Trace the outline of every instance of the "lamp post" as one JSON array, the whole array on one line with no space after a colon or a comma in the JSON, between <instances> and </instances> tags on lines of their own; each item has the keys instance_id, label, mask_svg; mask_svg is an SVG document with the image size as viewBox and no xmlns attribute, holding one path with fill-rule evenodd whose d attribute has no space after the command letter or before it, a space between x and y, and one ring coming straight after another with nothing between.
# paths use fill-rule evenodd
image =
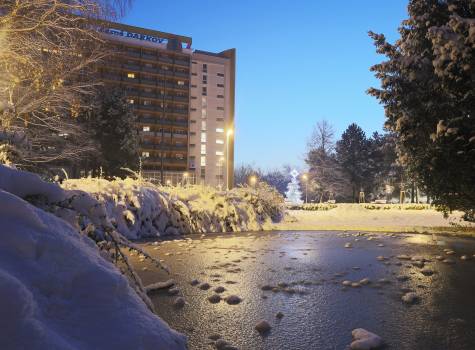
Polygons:
<instances>
[{"instance_id":1,"label":"lamp post","mask_svg":"<svg viewBox=\"0 0 475 350\"><path fill-rule=\"evenodd\" d=\"M185 187L187 184L188 176L188 172L184 172L183 175L183 183Z\"/></svg>"},{"instance_id":2,"label":"lamp post","mask_svg":"<svg viewBox=\"0 0 475 350\"><path fill-rule=\"evenodd\" d=\"M227 130L226 135L226 189L229 190L230 190L230 185L229 181L230 175L230 159L229 144L230 139L233 134L233 128L232 130L231 128Z\"/></svg>"},{"instance_id":3,"label":"lamp post","mask_svg":"<svg viewBox=\"0 0 475 350\"><path fill-rule=\"evenodd\" d=\"M255 186L257 182L257 177L255 175L252 175L251 177L250 175L249 182L252 187L256 187Z\"/></svg>"},{"instance_id":4,"label":"lamp post","mask_svg":"<svg viewBox=\"0 0 475 350\"><path fill-rule=\"evenodd\" d=\"M307 174L303 174L302 177L302 179L305 183L305 202L307 205L308 199L308 178Z\"/></svg>"}]
</instances>

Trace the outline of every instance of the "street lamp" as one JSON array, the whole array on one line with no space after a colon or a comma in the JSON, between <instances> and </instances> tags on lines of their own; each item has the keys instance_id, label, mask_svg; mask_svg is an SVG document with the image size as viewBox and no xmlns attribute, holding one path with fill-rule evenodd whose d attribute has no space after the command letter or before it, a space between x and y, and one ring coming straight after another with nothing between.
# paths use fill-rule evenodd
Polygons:
<instances>
[{"instance_id":1,"label":"street lamp","mask_svg":"<svg viewBox=\"0 0 475 350\"><path fill-rule=\"evenodd\" d=\"M302 179L305 183L305 202L307 205L308 199L308 176L307 174L303 174L302 177Z\"/></svg>"},{"instance_id":2,"label":"street lamp","mask_svg":"<svg viewBox=\"0 0 475 350\"><path fill-rule=\"evenodd\" d=\"M183 175L183 182L185 186L187 185L188 173L189 172L184 172Z\"/></svg>"},{"instance_id":3,"label":"street lamp","mask_svg":"<svg viewBox=\"0 0 475 350\"><path fill-rule=\"evenodd\" d=\"M233 129L231 128L227 130L226 135L226 189L229 190L230 188L229 177L230 179L230 162L229 141L231 137L233 134Z\"/></svg>"},{"instance_id":4,"label":"street lamp","mask_svg":"<svg viewBox=\"0 0 475 350\"><path fill-rule=\"evenodd\" d=\"M250 176L249 181L250 184L253 188L256 185L257 181L257 177L255 175L251 175L253 176Z\"/></svg>"}]
</instances>

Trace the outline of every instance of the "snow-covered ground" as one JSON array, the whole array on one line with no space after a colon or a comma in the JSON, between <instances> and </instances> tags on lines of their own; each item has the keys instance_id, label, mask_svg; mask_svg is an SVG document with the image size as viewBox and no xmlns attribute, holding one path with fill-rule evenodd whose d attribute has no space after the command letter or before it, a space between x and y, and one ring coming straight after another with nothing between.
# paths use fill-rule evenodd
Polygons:
<instances>
[{"instance_id":1,"label":"snow-covered ground","mask_svg":"<svg viewBox=\"0 0 475 350\"><path fill-rule=\"evenodd\" d=\"M275 229L284 230L361 230L376 231L399 232L431 232L435 230L439 231L445 228L449 231L457 230L455 225L461 225L467 227L471 227L475 232L475 225L461 221L462 213L458 212L452 213L448 218L444 218L442 213L433 209L423 210L402 210L398 209L382 210L373 210L365 209L364 205L354 204L339 204L336 208L325 211L289 210L286 220L273 226Z\"/></svg>"},{"instance_id":2,"label":"snow-covered ground","mask_svg":"<svg viewBox=\"0 0 475 350\"><path fill-rule=\"evenodd\" d=\"M102 257L93 241L82 235L68 223L29 204L14 194L0 190L0 349L59 349L63 350L74 349L186 349L186 340L184 336L172 330L157 316L150 311L130 286L126 278L109 262ZM18 194L28 192L28 175L17 182L0 168L0 185ZM38 191L55 188L46 185L37 187Z\"/></svg>"}]
</instances>

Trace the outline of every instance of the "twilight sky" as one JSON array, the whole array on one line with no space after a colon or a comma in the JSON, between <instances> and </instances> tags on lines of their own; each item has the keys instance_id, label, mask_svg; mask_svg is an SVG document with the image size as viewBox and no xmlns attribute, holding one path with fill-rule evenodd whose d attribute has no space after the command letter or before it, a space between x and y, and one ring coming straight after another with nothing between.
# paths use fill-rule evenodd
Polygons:
<instances>
[{"instance_id":1,"label":"twilight sky","mask_svg":"<svg viewBox=\"0 0 475 350\"><path fill-rule=\"evenodd\" d=\"M406 15L407 0L357 0L334 1L310 0L238 0L234 1L210 0L135 0L133 8L122 21L129 24L193 37L193 48L211 51L221 51L233 47L237 49L236 120L236 142L235 155L237 164L248 163L266 169L279 167L284 164L303 167L307 141L316 122L324 118L332 122L339 137L349 123L355 122L363 128L368 135L375 131L381 131L384 120L383 109L374 98L365 94L367 87L380 85L368 68L383 59L376 54L371 40L367 35L367 30L384 33L391 41L397 39L397 28Z\"/></svg>"}]
</instances>

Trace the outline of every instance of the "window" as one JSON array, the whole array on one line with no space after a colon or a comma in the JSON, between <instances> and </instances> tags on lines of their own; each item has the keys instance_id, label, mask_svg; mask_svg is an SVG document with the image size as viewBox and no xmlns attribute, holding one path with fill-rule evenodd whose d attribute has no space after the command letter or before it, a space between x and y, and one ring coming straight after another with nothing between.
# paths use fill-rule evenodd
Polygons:
<instances>
[{"instance_id":1,"label":"window","mask_svg":"<svg viewBox=\"0 0 475 350\"><path fill-rule=\"evenodd\" d=\"M202 68L203 70L203 72L207 72L207 64L203 64Z\"/></svg>"},{"instance_id":2,"label":"window","mask_svg":"<svg viewBox=\"0 0 475 350\"><path fill-rule=\"evenodd\" d=\"M222 151L216 151L216 155L219 156L224 156L224 152Z\"/></svg>"},{"instance_id":3,"label":"window","mask_svg":"<svg viewBox=\"0 0 475 350\"><path fill-rule=\"evenodd\" d=\"M191 96L191 99L197 99L197 97L195 96Z\"/></svg>"},{"instance_id":4,"label":"window","mask_svg":"<svg viewBox=\"0 0 475 350\"><path fill-rule=\"evenodd\" d=\"M146 107L147 106L151 105L151 101L149 100L144 100L143 103Z\"/></svg>"},{"instance_id":5,"label":"window","mask_svg":"<svg viewBox=\"0 0 475 350\"><path fill-rule=\"evenodd\" d=\"M150 153L148 152L142 152L142 156L143 158L147 158L150 157Z\"/></svg>"},{"instance_id":6,"label":"window","mask_svg":"<svg viewBox=\"0 0 475 350\"><path fill-rule=\"evenodd\" d=\"M206 131L206 120L202 120L201 123L201 129L202 131Z\"/></svg>"},{"instance_id":7,"label":"window","mask_svg":"<svg viewBox=\"0 0 475 350\"><path fill-rule=\"evenodd\" d=\"M215 121L223 122L224 120L224 118L220 117L215 119L217 120Z\"/></svg>"},{"instance_id":8,"label":"window","mask_svg":"<svg viewBox=\"0 0 475 350\"><path fill-rule=\"evenodd\" d=\"M203 118L205 119L207 115L207 111L206 108L202 108L201 112L202 118Z\"/></svg>"},{"instance_id":9,"label":"window","mask_svg":"<svg viewBox=\"0 0 475 350\"><path fill-rule=\"evenodd\" d=\"M177 84L181 86L184 86L184 81L178 81Z\"/></svg>"},{"instance_id":10,"label":"window","mask_svg":"<svg viewBox=\"0 0 475 350\"><path fill-rule=\"evenodd\" d=\"M197 76L197 73L193 72L192 75L193 76Z\"/></svg>"},{"instance_id":11,"label":"window","mask_svg":"<svg viewBox=\"0 0 475 350\"><path fill-rule=\"evenodd\" d=\"M202 95L205 96L207 95L207 87L202 87Z\"/></svg>"},{"instance_id":12,"label":"window","mask_svg":"<svg viewBox=\"0 0 475 350\"><path fill-rule=\"evenodd\" d=\"M201 156L200 166L201 165L203 167L207 166L206 165L206 156ZM205 169L201 169L203 174L204 171L203 170Z\"/></svg>"},{"instance_id":13,"label":"window","mask_svg":"<svg viewBox=\"0 0 475 350\"><path fill-rule=\"evenodd\" d=\"M201 144L201 148L200 151L201 155L206 155L206 144Z\"/></svg>"},{"instance_id":14,"label":"window","mask_svg":"<svg viewBox=\"0 0 475 350\"><path fill-rule=\"evenodd\" d=\"M222 77L224 77L224 74L222 73L217 73L217 76Z\"/></svg>"},{"instance_id":15,"label":"window","mask_svg":"<svg viewBox=\"0 0 475 350\"><path fill-rule=\"evenodd\" d=\"M135 78L135 74L133 73L129 73L128 72L127 77L133 79Z\"/></svg>"},{"instance_id":16,"label":"window","mask_svg":"<svg viewBox=\"0 0 475 350\"><path fill-rule=\"evenodd\" d=\"M144 132L149 132L150 130L150 126L144 126L143 129Z\"/></svg>"},{"instance_id":17,"label":"window","mask_svg":"<svg viewBox=\"0 0 475 350\"><path fill-rule=\"evenodd\" d=\"M191 85L192 88L196 88L198 86L194 84Z\"/></svg>"},{"instance_id":18,"label":"window","mask_svg":"<svg viewBox=\"0 0 475 350\"><path fill-rule=\"evenodd\" d=\"M224 95L217 95L217 98L224 98Z\"/></svg>"},{"instance_id":19,"label":"window","mask_svg":"<svg viewBox=\"0 0 475 350\"><path fill-rule=\"evenodd\" d=\"M224 144L224 140L218 139L216 139L216 144Z\"/></svg>"},{"instance_id":20,"label":"window","mask_svg":"<svg viewBox=\"0 0 475 350\"><path fill-rule=\"evenodd\" d=\"M206 143L206 132L202 132L201 135L201 141L202 143Z\"/></svg>"},{"instance_id":21,"label":"window","mask_svg":"<svg viewBox=\"0 0 475 350\"><path fill-rule=\"evenodd\" d=\"M224 84L217 84L217 88L218 87L224 88Z\"/></svg>"},{"instance_id":22,"label":"window","mask_svg":"<svg viewBox=\"0 0 475 350\"><path fill-rule=\"evenodd\" d=\"M207 84L207 75L203 75L202 79L202 83L205 84Z\"/></svg>"},{"instance_id":23,"label":"window","mask_svg":"<svg viewBox=\"0 0 475 350\"><path fill-rule=\"evenodd\" d=\"M197 111L197 109L195 108L191 108L191 111Z\"/></svg>"},{"instance_id":24,"label":"window","mask_svg":"<svg viewBox=\"0 0 475 350\"><path fill-rule=\"evenodd\" d=\"M130 104L134 104L136 102L132 99L128 99L128 103Z\"/></svg>"},{"instance_id":25,"label":"window","mask_svg":"<svg viewBox=\"0 0 475 350\"><path fill-rule=\"evenodd\" d=\"M224 111L224 107L217 107L217 111L218 110Z\"/></svg>"},{"instance_id":26,"label":"window","mask_svg":"<svg viewBox=\"0 0 475 350\"><path fill-rule=\"evenodd\" d=\"M224 129L222 128L216 128L216 132L219 133L224 133Z\"/></svg>"},{"instance_id":27,"label":"window","mask_svg":"<svg viewBox=\"0 0 475 350\"><path fill-rule=\"evenodd\" d=\"M202 99L202 103L203 107L206 107L207 101L207 97L203 96Z\"/></svg>"},{"instance_id":28,"label":"window","mask_svg":"<svg viewBox=\"0 0 475 350\"><path fill-rule=\"evenodd\" d=\"M192 64L197 64L197 62L196 61L192 61Z\"/></svg>"}]
</instances>

